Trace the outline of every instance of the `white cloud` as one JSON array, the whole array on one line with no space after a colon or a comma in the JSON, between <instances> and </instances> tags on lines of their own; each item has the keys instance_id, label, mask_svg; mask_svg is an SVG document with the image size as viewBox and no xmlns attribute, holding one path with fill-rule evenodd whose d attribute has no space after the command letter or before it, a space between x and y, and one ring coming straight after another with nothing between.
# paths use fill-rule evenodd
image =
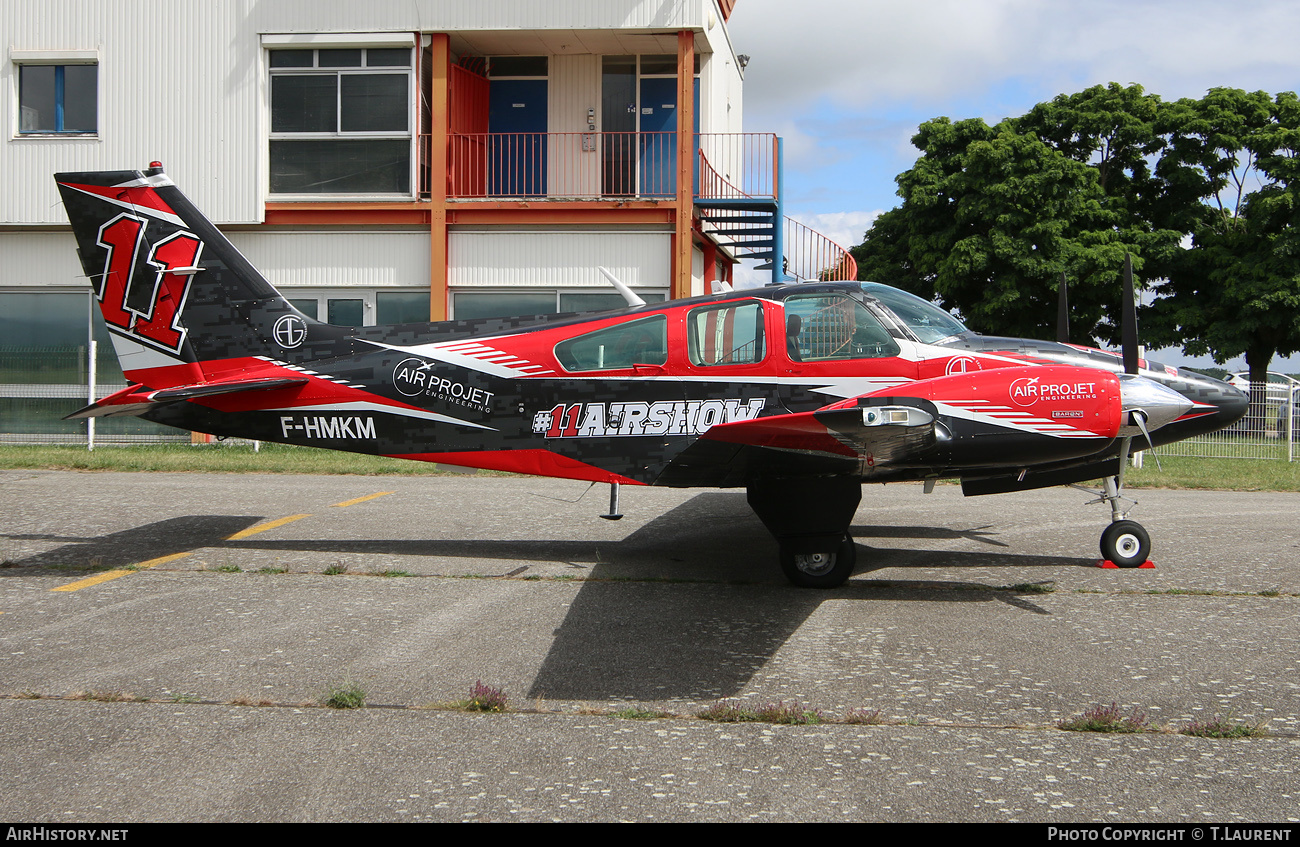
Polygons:
<instances>
[{"instance_id":1,"label":"white cloud","mask_svg":"<svg viewBox=\"0 0 1300 847\"><path fill-rule=\"evenodd\" d=\"M1087 3L1040 0L921 0L907 4L889 0L824 0L806 4L795 15L785 0L743 0L732 17L730 28L736 51L752 55L745 81L746 116L763 121L814 113L820 99L848 110L899 103L942 103L995 88L1008 78L1022 78L1055 94L1110 81L1135 82L1165 97L1199 96L1212 85L1285 90L1294 88L1298 63L1293 38L1300 29L1300 5L1284 0L1258 0L1228 4L1215 0L1091 0Z\"/></svg>"}]
</instances>

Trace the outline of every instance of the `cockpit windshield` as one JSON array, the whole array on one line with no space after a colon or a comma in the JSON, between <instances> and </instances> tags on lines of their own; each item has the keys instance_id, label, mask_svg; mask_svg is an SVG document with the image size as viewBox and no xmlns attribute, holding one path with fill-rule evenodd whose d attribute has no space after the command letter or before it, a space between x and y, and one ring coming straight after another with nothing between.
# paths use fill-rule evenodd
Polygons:
<instances>
[{"instance_id":1,"label":"cockpit windshield","mask_svg":"<svg viewBox=\"0 0 1300 847\"><path fill-rule=\"evenodd\" d=\"M934 304L914 295L880 283L862 282L861 286L864 292L880 301L924 343L932 343L967 332L966 327L954 317Z\"/></svg>"}]
</instances>

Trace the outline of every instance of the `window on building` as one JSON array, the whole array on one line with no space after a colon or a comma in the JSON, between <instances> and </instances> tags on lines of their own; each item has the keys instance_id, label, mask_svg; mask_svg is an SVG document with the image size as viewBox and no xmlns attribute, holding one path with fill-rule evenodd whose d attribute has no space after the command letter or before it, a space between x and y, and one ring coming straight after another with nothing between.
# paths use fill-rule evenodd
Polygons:
<instances>
[{"instance_id":1,"label":"window on building","mask_svg":"<svg viewBox=\"0 0 1300 847\"><path fill-rule=\"evenodd\" d=\"M97 132L97 64L19 64L19 130L21 134L93 134Z\"/></svg>"},{"instance_id":2,"label":"window on building","mask_svg":"<svg viewBox=\"0 0 1300 847\"><path fill-rule=\"evenodd\" d=\"M270 189L272 194L410 194L412 146L412 50L406 48L290 49L269 50L271 121L270 152Z\"/></svg>"},{"instance_id":3,"label":"window on building","mask_svg":"<svg viewBox=\"0 0 1300 847\"><path fill-rule=\"evenodd\" d=\"M565 292L552 289L530 290L482 292L457 292L453 294L453 318L459 320L514 317L576 312L591 312L627 308L627 303L620 294L601 292ZM664 302L666 293L637 290L637 294L647 303Z\"/></svg>"}]
</instances>

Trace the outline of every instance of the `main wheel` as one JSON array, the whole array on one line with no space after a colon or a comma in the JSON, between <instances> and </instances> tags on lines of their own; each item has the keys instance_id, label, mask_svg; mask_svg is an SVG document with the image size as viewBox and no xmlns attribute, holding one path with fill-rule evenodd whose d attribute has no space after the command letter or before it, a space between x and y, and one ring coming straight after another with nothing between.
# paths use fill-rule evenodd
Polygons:
<instances>
[{"instance_id":1,"label":"main wheel","mask_svg":"<svg viewBox=\"0 0 1300 847\"><path fill-rule=\"evenodd\" d=\"M1148 533L1140 524L1130 520L1122 520L1111 523L1102 534L1100 547L1103 558L1122 568L1135 568L1147 561L1152 547Z\"/></svg>"},{"instance_id":2,"label":"main wheel","mask_svg":"<svg viewBox=\"0 0 1300 847\"><path fill-rule=\"evenodd\" d=\"M804 552L794 552L791 545L785 542L781 542L780 559L782 568L789 581L798 587L817 588L834 588L843 584L853 572L856 561L856 545L851 536L846 535L834 551Z\"/></svg>"}]
</instances>

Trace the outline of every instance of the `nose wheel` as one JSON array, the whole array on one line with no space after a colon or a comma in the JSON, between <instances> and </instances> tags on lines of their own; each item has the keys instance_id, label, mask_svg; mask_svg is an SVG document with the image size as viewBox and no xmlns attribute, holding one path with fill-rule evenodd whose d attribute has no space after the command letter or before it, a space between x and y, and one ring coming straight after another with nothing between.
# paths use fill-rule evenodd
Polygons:
<instances>
[{"instance_id":1,"label":"nose wheel","mask_svg":"<svg viewBox=\"0 0 1300 847\"><path fill-rule=\"evenodd\" d=\"M1146 562L1150 555L1151 543L1148 533L1141 525L1134 521L1126 519L1112 522L1101 535L1100 550L1103 558L1122 568L1136 568Z\"/></svg>"}]
</instances>

